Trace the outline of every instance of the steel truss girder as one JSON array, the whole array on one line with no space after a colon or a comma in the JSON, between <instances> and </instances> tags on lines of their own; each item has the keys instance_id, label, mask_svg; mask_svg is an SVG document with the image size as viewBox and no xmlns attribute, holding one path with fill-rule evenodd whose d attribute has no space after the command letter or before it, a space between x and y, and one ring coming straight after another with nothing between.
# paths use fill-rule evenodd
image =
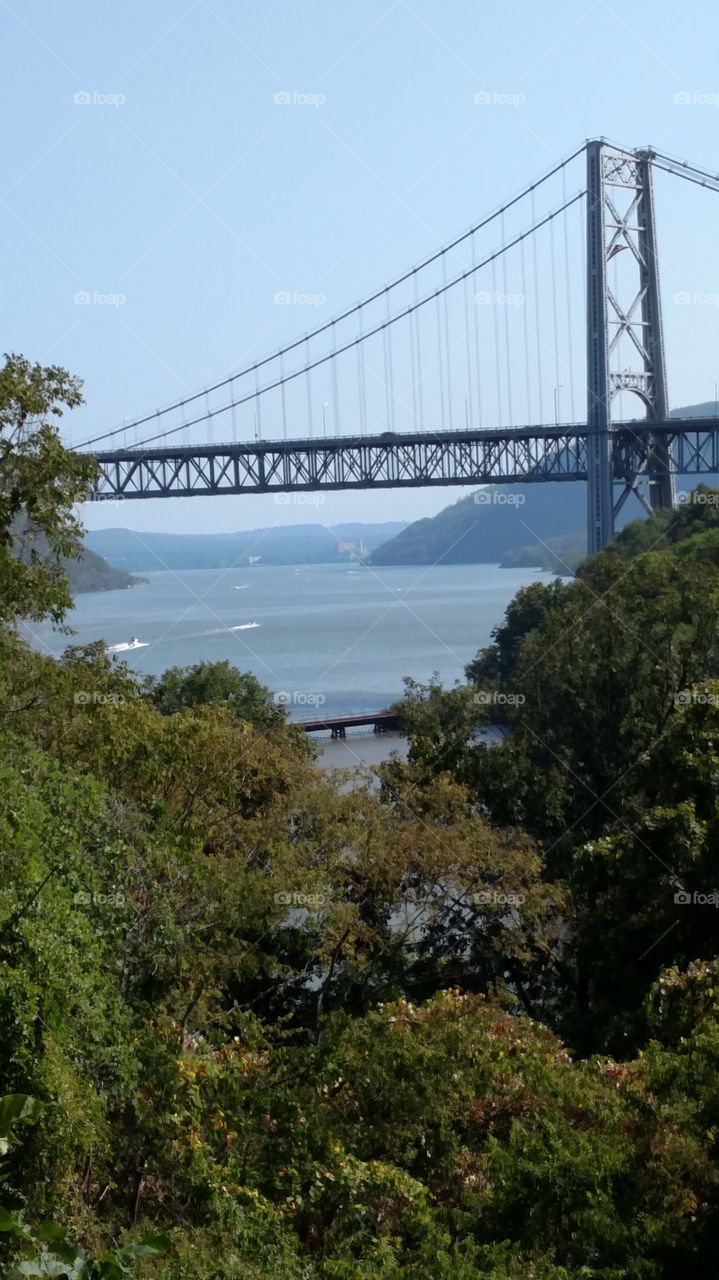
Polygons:
<instances>
[{"instance_id":1,"label":"steel truss girder","mask_svg":"<svg viewBox=\"0 0 719 1280\"><path fill-rule=\"evenodd\" d=\"M345 438L157 448L145 451L121 450L97 453L100 475L94 499L137 499L302 491L519 483L588 479L588 459L593 435L584 423L565 426L508 428L503 430L412 434L389 441L381 437ZM673 472L696 474L719 472L719 418L616 423L607 441L612 480L633 488L637 476L649 467L659 447L668 459Z\"/></svg>"}]
</instances>

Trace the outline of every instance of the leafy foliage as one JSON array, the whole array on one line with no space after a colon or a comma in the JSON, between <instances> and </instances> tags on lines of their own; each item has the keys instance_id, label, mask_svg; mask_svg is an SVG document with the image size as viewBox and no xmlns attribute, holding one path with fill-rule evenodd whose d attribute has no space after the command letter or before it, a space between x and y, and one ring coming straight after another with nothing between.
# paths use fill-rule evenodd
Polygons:
<instances>
[{"instance_id":1,"label":"leafy foliage","mask_svg":"<svg viewBox=\"0 0 719 1280\"><path fill-rule=\"evenodd\" d=\"M515 599L503 624L454 689L408 681L400 712L411 742L409 761L391 760L373 777L333 777L318 770L300 736L254 678L223 664L202 664L141 683L99 645L68 648L59 661L31 651L13 626L20 617L62 616L65 588L47 563L18 557L13 524L25 511L59 554L75 537L71 505L89 481L41 418L80 396L74 379L11 357L1 380L4 628L0 634L0 1272L9 1277L53 1275L72 1280L237 1280L365 1280L374 1277L519 1280L708 1280L716 1274L719 1105L719 951L714 876L719 790L718 523L712 494L624 533L570 583L535 584Z\"/></svg>"},{"instance_id":2,"label":"leafy foliage","mask_svg":"<svg viewBox=\"0 0 719 1280\"><path fill-rule=\"evenodd\" d=\"M48 615L57 623L72 603L61 560L80 555L82 528L73 512L73 505L88 495L96 474L96 464L90 456L65 450L56 427L47 419L61 417L64 410L82 404L81 383L59 366L45 368L17 355L7 355L0 371L0 621L7 624L23 617L36 620Z\"/></svg>"}]
</instances>

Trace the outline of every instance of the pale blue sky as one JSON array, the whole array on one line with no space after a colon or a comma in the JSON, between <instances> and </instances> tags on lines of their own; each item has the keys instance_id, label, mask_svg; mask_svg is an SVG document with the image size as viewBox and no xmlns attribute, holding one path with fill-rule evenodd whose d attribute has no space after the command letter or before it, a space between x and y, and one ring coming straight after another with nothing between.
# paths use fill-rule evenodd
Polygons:
<instances>
[{"instance_id":1,"label":"pale blue sky","mask_svg":"<svg viewBox=\"0 0 719 1280\"><path fill-rule=\"evenodd\" d=\"M709 0L670 4L508 0L345 0L341 3L281 0L252 5L234 0L127 0L121 5L95 0L0 0L4 161L0 198L3 346L42 361L62 363L85 378L87 406L68 421L75 442L207 384L311 327L438 247L590 136L605 135L631 147L650 143L719 171L719 82L716 5ZM658 191L671 402L711 399L718 372L719 306L707 300L690 307L671 304L677 290L719 301L716 234L719 197L668 180ZM246 528L308 518L308 508L249 497L141 503L83 509L87 525L177 530ZM317 513L324 523L358 519L414 518L437 510L460 491L331 494ZM275 305L278 290L324 296L322 307ZM74 302L79 291L101 297L121 295L122 304ZM300 98L288 106L273 101L280 90ZM497 101L476 105L478 91L488 91ZM583 329L577 316L576 345L583 351Z\"/></svg>"}]
</instances>

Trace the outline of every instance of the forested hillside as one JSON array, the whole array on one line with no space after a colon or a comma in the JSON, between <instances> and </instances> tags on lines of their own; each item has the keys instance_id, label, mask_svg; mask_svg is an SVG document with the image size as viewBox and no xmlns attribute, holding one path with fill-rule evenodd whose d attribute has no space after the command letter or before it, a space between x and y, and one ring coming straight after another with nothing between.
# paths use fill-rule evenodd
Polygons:
<instances>
[{"instance_id":1,"label":"forested hillside","mask_svg":"<svg viewBox=\"0 0 719 1280\"><path fill-rule=\"evenodd\" d=\"M72 594L129 588L144 580L113 566L102 556L92 551L83 540L71 556L61 556L57 561ZM45 560L52 564L55 558L46 538L33 522L24 518L13 522L12 533L15 544L15 553L19 560L29 565Z\"/></svg>"},{"instance_id":2,"label":"forested hillside","mask_svg":"<svg viewBox=\"0 0 719 1280\"><path fill-rule=\"evenodd\" d=\"M715 1275L719 1214L719 944L715 854L719 789L719 492L700 488L691 504L626 530L570 582L535 583L519 595L456 689L411 684L399 710L410 739L410 760L385 763L374 780L335 778L315 767L310 746L252 677L220 663L141 682L99 647L69 647L60 661L30 650L17 636L20 620L63 617L71 601L60 563L81 544L73 507L93 485L92 463L64 450L48 415L79 403L78 380L12 356L0 372L0 1022L0 1274L90 1280L370 1280L392 1276L409 1280L707 1280ZM58 563L19 560L8 530L20 512L32 511ZM497 720L511 728L501 746L484 746L479 730ZM38 427L19 431L30 407Z\"/></svg>"},{"instance_id":3,"label":"forested hillside","mask_svg":"<svg viewBox=\"0 0 719 1280\"><path fill-rule=\"evenodd\" d=\"M63 565L73 594L109 590L126 589L142 581L142 579L116 568L103 557L83 546L80 558L66 560Z\"/></svg>"}]
</instances>

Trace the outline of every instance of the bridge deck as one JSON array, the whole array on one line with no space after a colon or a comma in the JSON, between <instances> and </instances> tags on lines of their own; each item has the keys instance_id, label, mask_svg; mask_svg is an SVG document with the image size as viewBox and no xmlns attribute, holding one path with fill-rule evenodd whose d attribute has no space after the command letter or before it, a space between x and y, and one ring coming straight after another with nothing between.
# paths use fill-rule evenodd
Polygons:
<instances>
[{"instance_id":1,"label":"bridge deck","mask_svg":"<svg viewBox=\"0 0 719 1280\"><path fill-rule=\"evenodd\" d=\"M102 451L96 454L102 472L93 499L97 500L338 490L575 481L586 480L589 428L582 422L568 425L504 427L494 429L435 432L385 433L379 435L188 445ZM719 417L615 423L610 436L614 481L627 482L643 472L657 436L668 441L672 468L678 473L699 474L719 471Z\"/></svg>"},{"instance_id":2,"label":"bridge deck","mask_svg":"<svg viewBox=\"0 0 719 1280\"><path fill-rule=\"evenodd\" d=\"M293 721L295 725L308 733L329 730L333 737L344 737L347 728L360 727L372 725L376 733L398 728L399 724L398 716L393 712L386 709L377 711L308 720Z\"/></svg>"}]
</instances>

